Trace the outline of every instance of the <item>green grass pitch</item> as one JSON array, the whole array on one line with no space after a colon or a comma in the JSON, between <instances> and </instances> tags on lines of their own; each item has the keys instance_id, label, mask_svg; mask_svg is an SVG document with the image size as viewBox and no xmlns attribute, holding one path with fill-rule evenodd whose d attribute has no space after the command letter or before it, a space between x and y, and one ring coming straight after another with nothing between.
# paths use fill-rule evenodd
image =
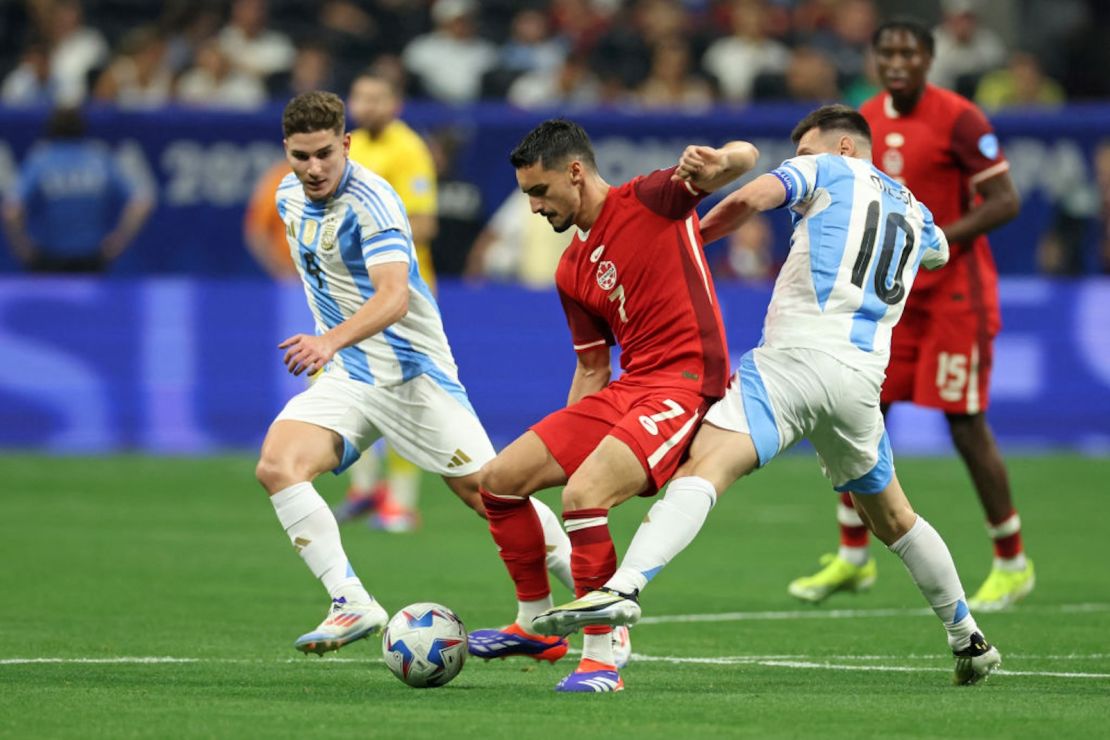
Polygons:
<instances>
[{"instance_id":1,"label":"green grass pitch","mask_svg":"<svg viewBox=\"0 0 1110 740\"><path fill-rule=\"evenodd\" d=\"M944 634L894 556L876 547L880 579L869 594L835 596L819 608L796 603L784 590L788 580L813 568L819 555L835 547L834 499L810 454L786 456L724 494L698 541L659 576L642 598L646 620L632 631L635 658L623 673L627 689L617 695L558 695L551 689L572 665L469 661L452 685L417 691L398 682L381 663L379 639L365 640L323 659L296 653L291 642L321 619L327 597L290 548L244 456L203 459L0 457L3 479L0 590L0 737L229 737L302 738L423 737L868 737L1105 737L1110 707L1110 580L1107 576L1110 460L1067 456L1010 458L1009 466L1039 584L1025 604L1010 612L977 616L1004 656L1003 670L979 687L951 687ZM354 522L343 529L347 552L363 580L391 612L415 601L438 601L455 609L470 628L506 623L514 611L511 585L483 523L458 504L438 480L428 477L423 488L424 528L411 535L385 535ZM991 556L977 504L960 463L951 459L902 459L898 471L913 503L948 540L969 593L987 573ZM650 503L636 499L615 511L610 522L620 552ZM342 495L341 481L329 477L320 487L331 502ZM701 622L679 617L710 614ZM559 509L554 492L543 497Z\"/></svg>"}]
</instances>

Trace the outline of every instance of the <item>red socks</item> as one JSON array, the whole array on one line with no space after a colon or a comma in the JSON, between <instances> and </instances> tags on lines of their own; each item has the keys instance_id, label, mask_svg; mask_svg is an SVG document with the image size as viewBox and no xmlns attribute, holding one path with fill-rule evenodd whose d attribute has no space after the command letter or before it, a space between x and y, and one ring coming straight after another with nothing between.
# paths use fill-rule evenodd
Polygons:
<instances>
[{"instance_id":1,"label":"red socks","mask_svg":"<svg viewBox=\"0 0 1110 740\"><path fill-rule=\"evenodd\" d=\"M607 521L608 509L594 508L563 512L563 519L572 546L571 569L575 584L576 595L580 597L603 586L616 571L617 558ZM583 627L583 634L606 634L613 628L604 625Z\"/></svg>"},{"instance_id":2,"label":"red socks","mask_svg":"<svg viewBox=\"0 0 1110 740\"><path fill-rule=\"evenodd\" d=\"M869 530L859 517L855 509L850 493L844 491L840 496L837 518L840 532L840 546L851 548L860 548L867 547L869 543Z\"/></svg>"},{"instance_id":3,"label":"red socks","mask_svg":"<svg viewBox=\"0 0 1110 740\"><path fill-rule=\"evenodd\" d=\"M545 560L546 556L545 544L542 526L534 508L526 497L500 497L480 488L487 515L490 532L500 551L500 555L507 568L516 588L518 601L535 601L547 597L550 592Z\"/></svg>"}]
</instances>

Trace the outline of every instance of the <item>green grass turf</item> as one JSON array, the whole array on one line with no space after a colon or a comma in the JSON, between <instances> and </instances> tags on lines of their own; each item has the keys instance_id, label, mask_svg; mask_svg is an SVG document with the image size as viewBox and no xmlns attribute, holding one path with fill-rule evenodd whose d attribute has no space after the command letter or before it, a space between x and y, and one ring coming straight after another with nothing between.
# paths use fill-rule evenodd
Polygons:
<instances>
[{"instance_id":1,"label":"green grass turf","mask_svg":"<svg viewBox=\"0 0 1110 740\"><path fill-rule=\"evenodd\" d=\"M412 690L394 679L381 662L377 638L349 646L333 658L304 657L292 650L292 640L320 621L327 597L290 548L252 474L252 460L240 457L202 459L0 457L3 476L0 595L0 737L481 737L600 736L673 737L1050 737L1101 736L1110 712L1110 580L1106 576L1109 461L1068 456L1010 458L1009 465L1039 583L1029 600L1013 612L978 617L1004 654L1004 672L977 688L950 687L944 635L895 557L878 547L880 579L870 594L834 596L824 607L804 607L785 594L786 582L812 568L819 553L835 548L834 499L809 454L785 457L725 494L698 541L660 576L642 598L646 616L745 612L748 618L694 624L659 621L633 630L634 651L645 656L624 670L627 691L617 695L565 696L551 690L571 665L471 661L453 684L438 690ZM507 622L514 611L511 586L482 523L464 510L436 479L425 481L423 530L411 535L384 535L354 523L344 528L346 550L364 581L391 611L414 601L438 601L455 609L471 628ZM970 592L986 574L991 555L977 504L958 461L903 459L898 472L916 507L946 537ZM610 518L621 552L649 502L635 499ZM21 663L14 659L111 659L123 657L172 657L192 662L144 664L91 662ZM342 496L341 482L329 477L320 487L330 501ZM665 658L729 659L718 664L659 660Z\"/></svg>"}]
</instances>

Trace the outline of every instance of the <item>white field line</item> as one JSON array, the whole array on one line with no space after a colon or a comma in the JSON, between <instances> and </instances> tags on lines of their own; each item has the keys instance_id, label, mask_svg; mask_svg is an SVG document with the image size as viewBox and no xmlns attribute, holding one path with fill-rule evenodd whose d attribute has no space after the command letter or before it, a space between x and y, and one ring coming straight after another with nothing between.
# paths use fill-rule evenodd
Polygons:
<instances>
[{"instance_id":1,"label":"white field line","mask_svg":"<svg viewBox=\"0 0 1110 740\"><path fill-rule=\"evenodd\" d=\"M951 672L950 668L926 666L874 665L828 662L839 660L938 660L938 655L878 656L747 655L712 657L656 656L633 653L634 663L660 663L706 665L753 665L788 669L881 672ZM178 664L251 664L262 665L304 663L304 658L275 659L191 658L164 656L105 657L103 658L0 658L0 665L35 665L52 664L78 665L101 664L128 665ZM1077 679L1110 679L1110 673L1051 671L1026 671L997 669L995 675L1046 677ZM1085 655L1059 655L1047 656L1025 655L1009 656L1011 660L1051 659L1062 661L1110 658L1106 653ZM344 658L333 656L325 660L331 663L382 663L381 658Z\"/></svg>"},{"instance_id":2,"label":"white field line","mask_svg":"<svg viewBox=\"0 0 1110 740\"><path fill-rule=\"evenodd\" d=\"M896 608L872 609L823 609L813 607L805 610L739 612L649 616L639 619L638 625L704 622L751 621L876 618L934 616L932 610L927 608L914 609ZM1068 614L1110 612L1110 604L1098 603L1042 606L1026 605L1020 607L1020 613L1054 614L1058 613ZM1004 615L1014 612L993 612L991 616Z\"/></svg>"}]
</instances>

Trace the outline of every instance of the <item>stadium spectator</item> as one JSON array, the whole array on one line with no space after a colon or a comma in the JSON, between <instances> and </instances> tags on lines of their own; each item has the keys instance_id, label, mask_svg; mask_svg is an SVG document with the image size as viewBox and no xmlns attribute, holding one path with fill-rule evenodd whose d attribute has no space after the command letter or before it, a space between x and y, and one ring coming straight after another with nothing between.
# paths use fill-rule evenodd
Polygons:
<instances>
[{"instance_id":1,"label":"stadium spectator","mask_svg":"<svg viewBox=\"0 0 1110 740\"><path fill-rule=\"evenodd\" d=\"M571 53L557 69L527 73L514 80L507 93L508 102L522 108L581 108L599 104L602 100L602 85L590 68L588 61L584 55Z\"/></svg>"},{"instance_id":2,"label":"stadium spectator","mask_svg":"<svg viewBox=\"0 0 1110 740\"><path fill-rule=\"evenodd\" d=\"M714 92L712 86L693 71L690 46L683 37L672 36L658 40L651 50L651 64L648 76L640 85L635 94L636 103L646 108L666 108L679 109L689 112L707 108L714 102Z\"/></svg>"},{"instance_id":3,"label":"stadium spectator","mask_svg":"<svg viewBox=\"0 0 1110 740\"><path fill-rule=\"evenodd\" d=\"M700 242L691 231L696 203L753 167L758 153L747 142L732 142L721 148L687 147L679 167L694 159L704 165L688 182L678 182L672 167L612 188L598 174L589 137L576 123L557 118L534 127L510 156L519 186L529 197L532 209L561 234L576 226L577 232L556 270L556 282L578 359L565 408L546 416L481 469L481 490L492 536L517 589L518 615L512 626L470 633L470 654L487 659L567 649L564 638L535 635L531 619L552 606L549 582L544 569L544 532L529 500L539 489L562 485L563 517L571 542L575 591L581 595L601 585L616 569L616 555L608 527L608 509L638 494L655 492L666 482L684 455L695 424L712 401L724 393L728 362L723 327L710 276L696 266L705 264ZM581 662L555 689L564 692L609 692L622 690L610 627L586 627ZM610 384L610 344L621 344L623 375Z\"/></svg>"},{"instance_id":4,"label":"stadium spectator","mask_svg":"<svg viewBox=\"0 0 1110 740\"><path fill-rule=\"evenodd\" d=\"M298 45L294 63L288 72L272 75L268 81L268 91L270 99L287 100L300 94L314 90L334 90L337 84L333 57L327 46L317 41L304 41Z\"/></svg>"},{"instance_id":5,"label":"stadium spectator","mask_svg":"<svg viewBox=\"0 0 1110 740\"><path fill-rule=\"evenodd\" d=\"M878 21L878 14L874 0L840 0L828 28L819 30L806 39L806 44L822 52L833 64L837 71L840 88L851 85L864 76L866 61L869 51L870 40Z\"/></svg>"},{"instance_id":6,"label":"stadium spectator","mask_svg":"<svg viewBox=\"0 0 1110 740\"><path fill-rule=\"evenodd\" d=\"M929 74L929 81L933 84L953 90L967 97L973 97L978 79L987 72L1002 67L1005 63L1008 52L999 34L979 23L980 0L942 0L943 17L942 22L934 31L936 53Z\"/></svg>"},{"instance_id":7,"label":"stadium spectator","mask_svg":"<svg viewBox=\"0 0 1110 740\"><path fill-rule=\"evenodd\" d=\"M18 177L4 204L4 223L10 244L17 258L32 272L95 272L105 270L133 241L153 207L152 199L122 172L108 149L102 144L86 139L84 121L76 108L59 108L53 112L48 123L45 142L33 149L23 164Z\"/></svg>"},{"instance_id":8,"label":"stadium spectator","mask_svg":"<svg viewBox=\"0 0 1110 740\"><path fill-rule=\"evenodd\" d=\"M985 514L995 554L990 574L969 601L973 609L993 611L1008 607L1027 595L1034 585L1033 566L1023 549L1020 519L1012 499L1007 471L986 417L993 360L993 339L1001 327L997 275L986 233L1016 217L1021 202L1009 174L1009 166L988 120L971 102L954 93L925 82L935 47L929 30L917 22L901 20L883 23L874 37L874 49L884 91L860 108L873 132L875 164L888 175L906 184L927 207L952 246L952 258L943 269L919 275L901 321L893 331L890 358L880 400L886 410L894 402L909 402L944 412L953 444L967 468ZM867 527L853 508L853 499L842 493L837 512L841 547L816 574L794 580L788 590L799 599L817 603L838 590L862 590L874 582L877 568L869 553Z\"/></svg>"},{"instance_id":9,"label":"stadium spectator","mask_svg":"<svg viewBox=\"0 0 1110 740\"><path fill-rule=\"evenodd\" d=\"M32 39L24 47L18 65L6 75L0 88L0 102L6 105L16 107L54 104L56 96L56 83L50 73L50 56L47 44L39 39Z\"/></svg>"},{"instance_id":10,"label":"stadium spectator","mask_svg":"<svg viewBox=\"0 0 1110 740\"><path fill-rule=\"evenodd\" d=\"M295 47L285 34L268 26L268 8L266 0L232 0L229 23L217 34L221 49L237 70L254 76L264 82L269 76L288 71L291 67L295 57Z\"/></svg>"},{"instance_id":11,"label":"stadium spectator","mask_svg":"<svg viewBox=\"0 0 1110 740\"><path fill-rule=\"evenodd\" d=\"M161 107L172 99L173 85L173 76L167 62L167 45L165 37L154 27L142 27L129 32L120 43L119 52L111 63L99 76L93 91L93 97L101 102L113 102L117 107L129 109Z\"/></svg>"},{"instance_id":12,"label":"stadium spectator","mask_svg":"<svg viewBox=\"0 0 1110 740\"><path fill-rule=\"evenodd\" d=\"M531 208L528 196L515 188L493 214L469 250L465 275L470 279L489 278L500 281L517 282L533 288L546 288L554 284L556 267L571 238L568 234L554 232L545 221L536 217Z\"/></svg>"},{"instance_id":13,"label":"stadium spectator","mask_svg":"<svg viewBox=\"0 0 1110 740\"><path fill-rule=\"evenodd\" d=\"M761 214L756 214L722 239L723 249L707 244L707 259L712 273L717 280L735 280L759 282L774 278L773 233L769 220Z\"/></svg>"},{"instance_id":14,"label":"stadium spectator","mask_svg":"<svg viewBox=\"0 0 1110 740\"><path fill-rule=\"evenodd\" d=\"M508 38L499 46L497 64L483 75L481 96L485 99L498 100L504 99L512 83L521 76L528 74L550 74L560 67L567 54L565 45L552 35L547 15L535 8L524 8L517 11L511 19Z\"/></svg>"},{"instance_id":15,"label":"stadium spectator","mask_svg":"<svg viewBox=\"0 0 1110 740\"><path fill-rule=\"evenodd\" d=\"M696 537L718 497L737 480L761 468L801 439L812 442L827 477L865 512L869 528L899 557L943 626L955 660L954 683L964 685L983 681L1002 662L998 651L985 640L969 610L951 553L935 529L913 511L897 478L878 400L890 351L889 330L899 320L919 265L934 269L949 260L948 244L927 210L897 181L881 175L871 162L871 136L867 122L852 108L833 104L804 117L791 134L798 155L726 197L701 222L702 237L708 242L723 236L756 211L791 208L794 225L789 258L775 286L759 346L744 355L723 399L708 409L685 460L663 499L652 505L617 572L578 600L540 614L532 623L544 635L602 624L630 626L640 619L639 594L656 575ZM888 249L873 253L873 219L903 233L900 258L892 262ZM696 160L678 170L682 177L700 177L703 165Z\"/></svg>"},{"instance_id":16,"label":"stadium spectator","mask_svg":"<svg viewBox=\"0 0 1110 740\"><path fill-rule=\"evenodd\" d=\"M497 65L497 49L490 41L478 36L474 16L478 8L474 0L436 0L431 12L436 27L429 33L416 37L405 48L402 55L404 66L429 97L448 103L462 103L477 100L481 93L482 77Z\"/></svg>"},{"instance_id":17,"label":"stadium spectator","mask_svg":"<svg viewBox=\"0 0 1110 740\"><path fill-rule=\"evenodd\" d=\"M723 100L730 103L746 103L752 98L755 79L761 74L783 74L788 66L790 55L790 49L777 40L769 37L767 31L769 15L766 0L734 0L729 5L729 26L731 33L711 43L702 58L702 67L716 79Z\"/></svg>"},{"instance_id":18,"label":"stadium spectator","mask_svg":"<svg viewBox=\"0 0 1110 740\"><path fill-rule=\"evenodd\" d=\"M826 55L819 50L806 46L800 46L791 53L785 72L781 75L773 74L760 75L755 82L756 98L763 100L788 100L798 102L824 103L839 100L841 96L836 68Z\"/></svg>"},{"instance_id":19,"label":"stadium spectator","mask_svg":"<svg viewBox=\"0 0 1110 740\"><path fill-rule=\"evenodd\" d=\"M234 67L223 50L223 44L214 38L202 43L197 51L195 64L182 75L178 81L176 92L177 100L187 105L220 109L255 109L263 105L267 99L265 87L258 77Z\"/></svg>"},{"instance_id":20,"label":"stadium spectator","mask_svg":"<svg viewBox=\"0 0 1110 740\"><path fill-rule=\"evenodd\" d=\"M85 25L81 0L45 0L39 6L40 12L37 16L40 33L50 44L50 67L56 90L54 101L61 105L75 105L81 103L87 95L90 75L109 61L109 47L103 35L96 29Z\"/></svg>"},{"instance_id":21,"label":"stadium spectator","mask_svg":"<svg viewBox=\"0 0 1110 740\"><path fill-rule=\"evenodd\" d=\"M384 181L347 157L343 101L332 93L315 92L296 97L285 107L282 122L286 155L293 172L276 191L279 213L293 222L290 245L294 249L318 333L293 335L279 344L287 370L294 375L323 373L310 387L289 401L266 432L255 475L268 494L278 519L298 554L326 589L332 602L320 626L296 639L295 649L322 654L379 631L388 619L388 613L365 589L344 552L337 521L312 482L330 469L340 473L367 447L383 436L442 479L453 492L479 515L485 514L477 480L480 466L495 452L461 385L435 300L412 265L411 232L395 191ZM552 511L536 501L531 508L543 522L542 557L561 578L569 577L569 542ZM315 210L320 220L305 216Z\"/></svg>"}]
</instances>

